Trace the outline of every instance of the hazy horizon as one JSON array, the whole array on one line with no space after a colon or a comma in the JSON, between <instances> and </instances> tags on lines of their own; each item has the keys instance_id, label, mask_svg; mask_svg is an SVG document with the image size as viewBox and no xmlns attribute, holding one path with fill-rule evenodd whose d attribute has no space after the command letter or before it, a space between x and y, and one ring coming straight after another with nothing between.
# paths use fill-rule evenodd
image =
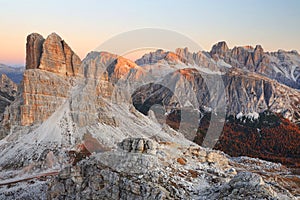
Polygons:
<instances>
[{"instance_id":1,"label":"hazy horizon","mask_svg":"<svg viewBox=\"0 0 300 200\"><path fill-rule=\"evenodd\" d=\"M87 53L93 50L103 42L120 33L141 28L160 28L178 32L191 38L205 50L210 50L212 45L220 41L226 41L229 47L250 45L254 46L258 44L262 45L265 51L275 51L279 49L300 51L300 27L298 26L300 1L294 0L287 1L255 0L238 1L230 0L220 2L214 1L197 1L193 0L185 1L172 1L168 0L162 1L139 1L135 0L123 1L118 0L110 1L100 1L92 0L88 1L76 0L71 3L67 1L63 2L57 0L40 3L40 1L32 0L20 2L15 0L2 0L0 16L0 23L2 30L0 34L0 63L11 65L25 65L25 52L26 36L35 31L46 37L53 32L58 33L83 60Z\"/></svg>"}]
</instances>

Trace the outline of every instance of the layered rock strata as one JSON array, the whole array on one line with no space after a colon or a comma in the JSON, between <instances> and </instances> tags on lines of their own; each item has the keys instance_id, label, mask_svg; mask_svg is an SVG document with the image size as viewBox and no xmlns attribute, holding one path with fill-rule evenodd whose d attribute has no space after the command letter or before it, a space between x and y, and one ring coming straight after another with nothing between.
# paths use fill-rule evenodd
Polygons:
<instances>
[{"instance_id":1,"label":"layered rock strata","mask_svg":"<svg viewBox=\"0 0 300 200\"><path fill-rule=\"evenodd\" d=\"M72 50L64 40L55 33L50 34L45 40L41 35L34 33L27 36L26 53L26 69L21 87L22 87L22 96L23 100L20 108L21 112L21 125L29 125L35 123L42 122L46 119L68 98L70 89L72 85L74 77L79 77L83 76L83 72L81 68L81 60Z\"/></svg>"}]
</instances>

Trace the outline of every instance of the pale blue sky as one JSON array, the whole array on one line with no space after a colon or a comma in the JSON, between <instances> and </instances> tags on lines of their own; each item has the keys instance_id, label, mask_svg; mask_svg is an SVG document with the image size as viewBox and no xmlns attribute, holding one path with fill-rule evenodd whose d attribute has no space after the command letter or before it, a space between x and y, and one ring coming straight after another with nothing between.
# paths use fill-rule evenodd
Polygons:
<instances>
[{"instance_id":1,"label":"pale blue sky","mask_svg":"<svg viewBox=\"0 0 300 200\"><path fill-rule=\"evenodd\" d=\"M300 1L296 0L192 0L115 0L108 1L94 0L53 0L49 1L35 0L0 0L0 63L15 64L24 64L25 54L25 40L28 33L39 32L45 37L52 32L56 32L69 43L74 50L82 58L89 52L114 35L127 31L140 28L161 28L176 31L191 38L208 51L214 43L223 40L227 41L229 47L240 45L250 45L261 44L268 51L273 51L280 48L288 50L295 49L300 51L300 42L299 38L300 32Z\"/></svg>"}]
</instances>

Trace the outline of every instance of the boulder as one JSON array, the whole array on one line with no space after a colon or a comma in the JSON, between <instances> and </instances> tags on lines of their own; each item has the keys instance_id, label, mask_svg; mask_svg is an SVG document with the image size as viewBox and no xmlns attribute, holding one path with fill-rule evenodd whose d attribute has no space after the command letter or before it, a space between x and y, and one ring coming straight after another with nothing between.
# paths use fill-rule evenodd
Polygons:
<instances>
[{"instance_id":1,"label":"boulder","mask_svg":"<svg viewBox=\"0 0 300 200\"><path fill-rule=\"evenodd\" d=\"M119 142L119 147L125 151L127 152L138 153L154 153L155 151L155 146L154 141L148 140L150 139L142 138L125 138L120 144Z\"/></svg>"}]
</instances>

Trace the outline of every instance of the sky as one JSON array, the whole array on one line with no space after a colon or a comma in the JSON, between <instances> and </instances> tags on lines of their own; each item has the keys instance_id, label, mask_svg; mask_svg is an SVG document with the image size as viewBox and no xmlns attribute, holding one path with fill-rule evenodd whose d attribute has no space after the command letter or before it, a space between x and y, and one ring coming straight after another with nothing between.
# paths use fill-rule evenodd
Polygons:
<instances>
[{"instance_id":1,"label":"sky","mask_svg":"<svg viewBox=\"0 0 300 200\"><path fill-rule=\"evenodd\" d=\"M104 42L116 35L129 31L142 28L154 28L165 29L177 32L190 38L205 50L210 50L212 45L220 41L226 41L229 47L261 44L266 51L274 51L280 49L300 51L300 28L299 24L300 18L300 0L294 0L108 0L25 0L0 0L0 63L11 65L25 65L25 54L26 36L35 31L46 37L53 32L58 33L81 58Z\"/></svg>"}]
</instances>

